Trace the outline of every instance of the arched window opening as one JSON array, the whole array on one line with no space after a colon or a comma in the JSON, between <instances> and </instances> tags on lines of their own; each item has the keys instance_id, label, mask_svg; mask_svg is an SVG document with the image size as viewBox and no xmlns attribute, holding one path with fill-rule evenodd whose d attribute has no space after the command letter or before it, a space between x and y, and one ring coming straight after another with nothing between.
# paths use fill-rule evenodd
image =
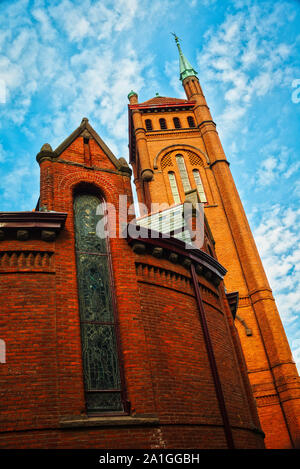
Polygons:
<instances>
[{"instance_id":1,"label":"arched window opening","mask_svg":"<svg viewBox=\"0 0 300 469\"><path fill-rule=\"evenodd\" d=\"M189 179L185 164L184 158L181 154L177 154L179 155L176 155L176 159L180 174L184 190L184 192L186 192L190 190L191 188Z\"/></svg>"},{"instance_id":2,"label":"arched window opening","mask_svg":"<svg viewBox=\"0 0 300 469\"><path fill-rule=\"evenodd\" d=\"M161 118L159 119L160 127L162 130L167 129L167 127L166 120L163 118Z\"/></svg>"},{"instance_id":3,"label":"arched window opening","mask_svg":"<svg viewBox=\"0 0 300 469\"><path fill-rule=\"evenodd\" d=\"M145 120L146 130L149 131L153 130L152 123L151 119L147 119Z\"/></svg>"},{"instance_id":4,"label":"arched window opening","mask_svg":"<svg viewBox=\"0 0 300 469\"><path fill-rule=\"evenodd\" d=\"M192 128L196 127L195 126L194 118L192 116L188 116L187 118L189 127Z\"/></svg>"},{"instance_id":5,"label":"arched window opening","mask_svg":"<svg viewBox=\"0 0 300 469\"><path fill-rule=\"evenodd\" d=\"M181 126L180 119L178 117L174 117L173 120L175 129L176 128L177 129L181 128Z\"/></svg>"},{"instance_id":6,"label":"arched window opening","mask_svg":"<svg viewBox=\"0 0 300 469\"><path fill-rule=\"evenodd\" d=\"M90 194L80 194L75 196L74 203L75 242L76 254L78 289L82 353L86 407L88 412L106 412L123 410L120 373L117 349L116 322L113 297L113 291L108 248L108 240L98 236L97 224L104 216L105 205L97 196Z\"/></svg>"},{"instance_id":7,"label":"arched window opening","mask_svg":"<svg viewBox=\"0 0 300 469\"><path fill-rule=\"evenodd\" d=\"M169 172L168 174L171 190L173 197L174 203L177 204L181 202L177 184L176 179L175 173L173 172Z\"/></svg>"},{"instance_id":8,"label":"arched window opening","mask_svg":"<svg viewBox=\"0 0 300 469\"><path fill-rule=\"evenodd\" d=\"M204 189L200 175L198 168L193 170L193 175L200 199L200 201L204 203L207 202L207 201Z\"/></svg>"}]
</instances>

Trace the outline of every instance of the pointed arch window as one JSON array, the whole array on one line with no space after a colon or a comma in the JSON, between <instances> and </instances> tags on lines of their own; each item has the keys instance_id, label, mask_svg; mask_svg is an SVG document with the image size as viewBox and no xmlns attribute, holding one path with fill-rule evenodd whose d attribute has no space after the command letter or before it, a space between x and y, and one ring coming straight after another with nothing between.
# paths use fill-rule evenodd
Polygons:
<instances>
[{"instance_id":1,"label":"pointed arch window","mask_svg":"<svg viewBox=\"0 0 300 469\"><path fill-rule=\"evenodd\" d=\"M195 128L195 124L194 119L192 116L188 116L187 118L189 127L191 128Z\"/></svg>"},{"instance_id":2,"label":"pointed arch window","mask_svg":"<svg viewBox=\"0 0 300 469\"><path fill-rule=\"evenodd\" d=\"M173 172L168 172L169 181L173 197L174 203L177 204L181 202L177 184L176 179L175 173Z\"/></svg>"},{"instance_id":3,"label":"pointed arch window","mask_svg":"<svg viewBox=\"0 0 300 469\"><path fill-rule=\"evenodd\" d=\"M176 128L177 129L181 128L181 123L179 118L178 117L174 117L173 120L175 129Z\"/></svg>"},{"instance_id":4,"label":"pointed arch window","mask_svg":"<svg viewBox=\"0 0 300 469\"><path fill-rule=\"evenodd\" d=\"M167 129L167 127L166 120L163 118L161 118L159 119L160 127L162 130Z\"/></svg>"},{"instance_id":5,"label":"pointed arch window","mask_svg":"<svg viewBox=\"0 0 300 469\"><path fill-rule=\"evenodd\" d=\"M153 130L152 123L151 119L147 119L145 120L146 130L149 131Z\"/></svg>"},{"instance_id":6,"label":"pointed arch window","mask_svg":"<svg viewBox=\"0 0 300 469\"><path fill-rule=\"evenodd\" d=\"M181 179L183 185L184 191L185 192L189 191L191 189L190 182L189 180L183 155L179 154L177 154L176 157L176 159L178 167L180 173Z\"/></svg>"},{"instance_id":7,"label":"pointed arch window","mask_svg":"<svg viewBox=\"0 0 300 469\"><path fill-rule=\"evenodd\" d=\"M79 307L85 394L87 412L98 412L123 411L119 362L117 347L116 323L111 273L107 239L102 239L96 235L96 227L98 222L104 215L104 204L97 196L90 194L78 194L74 200L74 219Z\"/></svg>"},{"instance_id":8,"label":"pointed arch window","mask_svg":"<svg viewBox=\"0 0 300 469\"><path fill-rule=\"evenodd\" d=\"M194 169L193 171L193 175L200 199L200 201L204 203L207 202L207 201L204 189L199 171L198 169Z\"/></svg>"}]
</instances>

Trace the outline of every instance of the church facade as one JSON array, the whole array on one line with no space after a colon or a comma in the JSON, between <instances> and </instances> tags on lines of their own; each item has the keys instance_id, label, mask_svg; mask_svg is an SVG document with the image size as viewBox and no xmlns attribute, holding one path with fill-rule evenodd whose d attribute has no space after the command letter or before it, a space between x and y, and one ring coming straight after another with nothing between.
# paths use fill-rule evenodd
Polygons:
<instances>
[{"instance_id":1,"label":"church facade","mask_svg":"<svg viewBox=\"0 0 300 469\"><path fill-rule=\"evenodd\" d=\"M40 199L35 212L0 212L1 339L5 342L5 360L0 365L1 398L0 423L0 448L151 448L250 449L299 447L300 392L299 379L275 303L224 153L195 71L184 56L176 37L180 60L180 75L188 99L156 97L140 104L136 92L129 93L129 152L138 198L144 210L138 219L132 209L131 170L124 158L117 159L85 118L77 129L55 150L46 143L36 157L40 167ZM173 218L163 237L166 215L169 211ZM195 227L202 232L202 237L195 236ZM153 212L153 206L169 206Z\"/></svg>"}]
</instances>

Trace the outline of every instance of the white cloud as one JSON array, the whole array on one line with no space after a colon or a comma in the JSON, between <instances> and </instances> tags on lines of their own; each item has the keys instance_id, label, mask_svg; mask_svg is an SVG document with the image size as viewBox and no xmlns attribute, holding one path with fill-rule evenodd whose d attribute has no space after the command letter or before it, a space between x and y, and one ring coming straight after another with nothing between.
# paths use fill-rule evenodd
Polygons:
<instances>
[{"instance_id":1,"label":"white cloud","mask_svg":"<svg viewBox=\"0 0 300 469\"><path fill-rule=\"evenodd\" d=\"M0 181L1 203L3 210L13 202L18 206L19 210L28 210L28 207L35 208L39 196L38 192L39 170L38 164L32 167L32 155L23 155L24 160L17 169L13 164L12 169L1 176ZM36 190L32 190L35 186Z\"/></svg>"},{"instance_id":2,"label":"white cloud","mask_svg":"<svg viewBox=\"0 0 300 469\"><path fill-rule=\"evenodd\" d=\"M203 5L208 7L213 6L216 2L216 0L201 0L201 4L203 4Z\"/></svg>"},{"instance_id":3,"label":"white cloud","mask_svg":"<svg viewBox=\"0 0 300 469\"><path fill-rule=\"evenodd\" d=\"M179 79L179 63L177 57L176 60L166 62L165 66L165 70L164 70L166 75L169 79L170 80L170 84L174 90L176 96L182 99L186 99L186 95L182 86L182 84L180 80Z\"/></svg>"},{"instance_id":4,"label":"white cloud","mask_svg":"<svg viewBox=\"0 0 300 469\"><path fill-rule=\"evenodd\" d=\"M105 40L112 39L115 32L123 32L131 27L136 16L139 12L139 6L137 0L120 0L112 5L108 1L98 2L92 2L88 0L84 2L71 2L68 0L64 0L57 5L49 7L49 13L52 19L59 24L63 31L67 34L68 38L71 42L80 42L88 37L93 37L99 40Z\"/></svg>"},{"instance_id":5,"label":"white cloud","mask_svg":"<svg viewBox=\"0 0 300 469\"><path fill-rule=\"evenodd\" d=\"M294 161L294 156L288 148L284 146L280 146L274 141L271 145L267 145L260 149L260 154L265 155L271 152L271 154L261 162L256 172L256 177L253 181L256 186L261 187L265 187L280 181L282 184L282 180L288 179L300 169L300 161Z\"/></svg>"},{"instance_id":6,"label":"white cloud","mask_svg":"<svg viewBox=\"0 0 300 469\"><path fill-rule=\"evenodd\" d=\"M95 123L96 128L102 128L102 134L119 142L117 148L124 148L124 143L127 138L127 94L132 89L138 92L144 85L144 78L149 76L149 86L154 85L157 91L156 80L151 69L152 58L150 54L139 56L137 44L132 45L132 35L127 34L128 29L133 27L136 21L142 22L143 26L153 29L152 20L168 9L169 2L154 2L148 5L146 1L124 0L111 4L109 0L93 2L88 0L84 2L64 0L47 5L43 0L36 0L32 7L19 0L18 5L8 4L5 13L0 20L0 41L5 52L0 58L0 74L8 85L6 92L7 107L0 107L0 113L5 113L5 119L23 127L26 134L31 135L38 131L39 138L53 134L52 146L60 143L73 129L79 125L84 115ZM1 27L5 29L4 18L9 17L14 35L1 33ZM46 111L30 113L31 108L37 105ZM28 12L25 16L21 14L22 7Z\"/></svg>"},{"instance_id":7,"label":"white cloud","mask_svg":"<svg viewBox=\"0 0 300 469\"><path fill-rule=\"evenodd\" d=\"M6 153L4 149L2 144L0 142L0 163L4 162L6 158Z\"/></svg>"},{"instance_id":8,"label":"white cloud","mask_svg":"<svg viewBox=\"0 0 300 469\"><path fill-rule=\"evenodd\" d=\"M32 11L32 15L36 21L40 22L39 26L40 32L40 37L43 38L43 41L53 41L55 38L57 34L55 29L51 23L51 20L49 16L42 8L37 8Z\"/></svg>"},{"instance_id":9,"label":"white cloud","mask_svg":"<svg viewBox=\"0 0 300 469\"><path fill-rule=\"evenodd\" d=\"M299 225L300 221L300 209L275 205L261 215L259 224L254 230L254 236L263 261L264 266L272 288L284 323L289 324L300 320L300 270L299 266L300 256L300 251L299 247L300 241Z\"/></svg>"},{"instance_id":10,"label":"white cloud","mask_svg":"<svg viewBox=\"0 0 300 469\"><path fill-rule=\"evenodd\" d=\"M300 365L299 367L300 361L300 338L297 338L292 341L293 356L294 360L298 366L298 370L300 369Z\"/></svg>"},{"instance_id":11,"label":"white cloud","mask_svg":"<svg viewBox=\"0 0 300 469\"><path fill-rule=\"evenodd\" d=\"M283 41L280 35L280 28L290 19L291 7L287 4L258 4L244 1L236 3L240 10L233 14L227 14L224 23L217 28L212 28L205 33L206 42L203 50L198 55L198 65L202 72L202 76L208 87L220 88L224 96L225 107L216 120L222 130L222 134L236 130L247 110L255 98L265 96L276 87L285 85L292 75L292 67L288 66L287 62L291 55L293 49L292 45Z\"/></svg>"},{"instance_id":12,"label":"white cloud","mask_svg":"<svg viewBox=\"0 0 300 469\"><path fill-rule=\"evenodd\" d=\"M86 116L93 120L96 126L101 125L110 136L123 141L127 138L126 124L127 120L127 94L133 87L137 92L144 84L142 76L145 67L149 67L151 57L140 60L126 35L117 43L120 34L130 28L137 17L144 15L144 5L134 0L121 0L111 8L110 2L72 2L64 0L46 7L43 1L35 1L31 11L29 5L21 1L17 5L9 4L0 23L5 31L4 19L9 18L14 31L14 37L8 33L0 35L3 53L0 57L0 75L5 85L5 97L7 106L0 108L6 120L11 120L14 124L22 125L38 93L42 99L40 106L46 108L48 112L39 114L35 112L26 123L29 134L38 128L40 137L44 133L41 126L53 135L53 140L58 143L81 122L82 117ZM149 16L153 15L157 8L156 4L149 8ZM25 16L19 13L27 6L30 13ZM93 42L81 47L89 38L93 38ZM72 43L78 44L75 48Z\"/></svg>"},{"instance_id":13,"label":"white cloud","mask_svg":"<svg viewBox=\"0 0 300 469\"><path fill-rule=\"evenodd\" d=\"M261 215L259 223L253 232L263 263L265 270L269 280L282 321L290 341L293 357L296 363L298 370L300 370L300 330L299 326L300 320L300 234L299 230L300 216L300 209L275 205Z\"/></svg>"},{"instance_id":14,"label":"white cloud","mask_svg":"<svg viewBox=\"0 0 300 469\"><path fill-rule=\"evenodd\" d=\"M257 171L257 181L258 185L262 186L269 185L273 182L276 176L277 160L273 157L269 157L261 163L260 167Z\"/></svg>"}]
</instances>

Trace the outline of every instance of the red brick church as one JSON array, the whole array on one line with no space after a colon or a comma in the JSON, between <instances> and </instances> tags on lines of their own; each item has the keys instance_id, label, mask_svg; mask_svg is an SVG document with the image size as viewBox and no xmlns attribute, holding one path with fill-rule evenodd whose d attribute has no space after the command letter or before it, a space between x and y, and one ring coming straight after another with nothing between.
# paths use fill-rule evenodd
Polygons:
<instances>
[{"instance_id":1,"label":"red brick church","mask_svg":"<svg viewBox=\"0 0 300 469\"><path fill-rule=\"evenodd\" d=\"M221 144L195 70L182 53L179 42L175 37L179 52L180 78L186 93L186 100L157 96L140 104L136 92L129 93L129 155L138 198L145 210L137 218L132 209L131 169L124 158L117 159L85 117L74 132L54 151L49 144L44 144L36 157L40 167L40 198L34 212L0 212L0 253L1 329L2 359L0 365L0 448L9 448L226 449L300 448L300 390L299 378L276 306ZM199 219L202 236L193 236ZM153 212L153 203L169 207ZM101 237L97 231L104 219L106 224ZM182 216L186 206L192 207L187 218Z\"/></svg>"}]
</instances>

